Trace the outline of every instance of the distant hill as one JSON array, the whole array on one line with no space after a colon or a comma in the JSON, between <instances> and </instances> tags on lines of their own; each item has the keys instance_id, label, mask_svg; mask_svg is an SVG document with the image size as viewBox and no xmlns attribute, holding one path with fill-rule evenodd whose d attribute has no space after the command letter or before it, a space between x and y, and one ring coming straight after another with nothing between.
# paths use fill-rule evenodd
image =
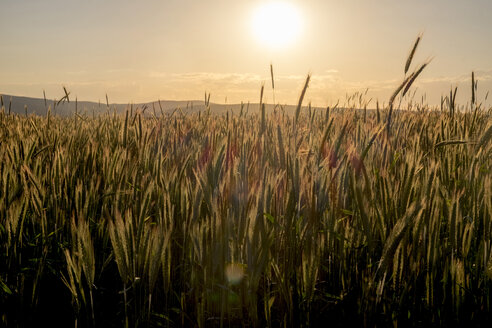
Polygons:
<instances>
[{"instance_id":1,"label":"distant hill","mask_svg":"<svg viewBox=\"0 0 492 328\"><path fill-rule=\"evenodd\" d=\"M141 110L145 109L145 113L150 115L155 111L156 115L160 115L161 111L165 113L180 109L186 113L201 111L205 110L205 106L204 101L195 100L191 101L169 101L171 100L134 104L109 104L109 109L106 103L101 103L86 101L78 101L76 105L75 99L70 99L70 102L65 102L57 104L54 100L45 100L42 98L36 98L16 96L2 94L5 111L8 112L10 107L11 113L21 114L25 114L27 109L27 114L46 115L48 109L50 106L52 115L69 116L74 114L77 106L77 112L82 115L103 114L109 111L111 112L123 113L131 107ZM210 108L212 112L217 114L224 113L231 110L236 113L240 112L242 106L244 112L252 113L259 110L259 104L220 104L210 103ZM296 106L290 105L284 105L285 112L292 113L295 111ZM267 111L273 110L273 105L269 104L265 106Z\"/></svg>"},{"instance_id":2,"label":"distant hill","mask_svg":"<svg viewBox=\"0 0 492 328\"><path fill-rule=\"evenodd\" d=\"M68 102L63 102L58 104L53 100L46 99L46 101L42 98L36 98L6 95L2 95L5 111L8 112L10 106L11 113L21 114L25 114L27 109L27 114L46 115L48 108L51 107L51 114L56 115L67 116L75 114L76 108L79 114L100 114L108 111L113 112L115 109L117 113L123 113L131 107L142 110L146 107L146 111L152 112L154 106L156 113L160 113L162 106L162 111L166 112L179 108L186 109L186 108L199 110L205 108L203 101L163 101L150 103L132 104L109 104L109 109L106 103L101 103L86 101L77 101L77 104L73 98Z\"/></svg>"}]
</instances>

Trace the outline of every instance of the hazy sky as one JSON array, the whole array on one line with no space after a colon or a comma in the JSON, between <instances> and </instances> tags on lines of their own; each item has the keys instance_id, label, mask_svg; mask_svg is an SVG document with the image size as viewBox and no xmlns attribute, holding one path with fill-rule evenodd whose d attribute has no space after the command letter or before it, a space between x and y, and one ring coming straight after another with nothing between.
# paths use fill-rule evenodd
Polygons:
<instances>
[{"instance_id":1,"label":"hazy sky","mask_svg":"<svg viewBox=\"0 0 492 328\"><path fill-rule=\"evenodd\" d=\"M295 7L301 22L298 36L283 47L268 46L255 34L252 22L260 7L270 1L236 0L138 0L0 0L0 93L41 97L45 88L48 98L62 97L62 84L81 100L104 100L106 92L112 102L143 102L158 99L202 100L205 91L210 92L212 102L258 101L261 84L265 82L267 101L272 99L269 65L273 62L276 78L276 100L282 103L295 103L307 73L314 75L305 99L323 107L345 99L345 95L369 88L368 96L384 102L403 77L404 61L417 35L423 31L424 35L413 64L434 58L417 83L418 91L425 91L428 102L437 103L442 93L447 94L451 86L459 86L457 99L465 103L470 97L470 76L473 69L479 82L479 97L483 100L487 90L492 89L492 0L423 0L405 1L383 0L323 0L283 1Z\"/></svg>"}]
</instances>

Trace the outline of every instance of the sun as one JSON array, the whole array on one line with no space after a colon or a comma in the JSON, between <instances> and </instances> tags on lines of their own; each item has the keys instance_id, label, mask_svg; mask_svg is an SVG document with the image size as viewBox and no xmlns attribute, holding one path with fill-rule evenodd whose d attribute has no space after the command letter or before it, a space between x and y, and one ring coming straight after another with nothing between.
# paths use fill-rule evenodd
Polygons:
<instances>
[{"instance_id":1,"label":"sun","mask_svg":"<svg viewBox=\"0 0 492 328\"><path fill-rule=\"evenodd\" d=\"M254 37L263 44L273 49L283 48L294 43L301 33L302 26L302 22L300 10L290 2L277 2L268 2L263 4L256 9L253 14L251 23Z\"/></svg>"}]
</instances>

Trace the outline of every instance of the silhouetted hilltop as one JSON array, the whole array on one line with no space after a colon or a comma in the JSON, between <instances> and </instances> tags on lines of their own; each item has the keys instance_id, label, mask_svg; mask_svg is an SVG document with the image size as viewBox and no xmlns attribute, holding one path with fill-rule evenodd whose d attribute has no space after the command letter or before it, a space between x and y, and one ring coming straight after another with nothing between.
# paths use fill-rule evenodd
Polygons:
<instances>
[{"instance_id":1,"label":"silhouetted hilltop","mask_svg":"<svg viewBox=\"0 0 492 328\"><path fill-rule=\"evenodd\" d=\"M65 101L58 103L58 101L40 98L16 96L2 94L3 102L5 108L5 112L9 112L19 114L25 114L27 109L27 114L45 115L50 107L52 115L69 116L74 114L77 107L77 112L82 115L97 115L110 112L124 113L127 109L140 110L149 115L158 114L180 110L185 113L198 112L206 109L204 101L195 100L189 101L180 101L164 100L145 103L133 104L120 104L110 103L109 106L105 103L92 102L88 101L76 101L70 98L70 102ZM219 114L231 111L239 113L242 107L244 113L252 113L259 110L259 103L227 104L222 104L210 103L210 108L211 112ZM294 113L296 106L292 105L283 105L284 110L289 113ZM273 104L265 104L266 111L271 111L273 108Z\"/></svg>"}]
</instances>

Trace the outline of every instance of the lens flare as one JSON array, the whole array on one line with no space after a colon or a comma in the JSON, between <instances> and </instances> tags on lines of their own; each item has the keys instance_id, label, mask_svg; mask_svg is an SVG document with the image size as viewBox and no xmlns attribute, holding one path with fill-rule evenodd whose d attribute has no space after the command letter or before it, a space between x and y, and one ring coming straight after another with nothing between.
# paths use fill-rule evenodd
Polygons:
<instances>
[{"instance_id":1,"label":"lens flare","mask_svg":"<svg viewBox=\"0 0 492 328\"><path fill-rule=\"evenodd\" d=\"M230 264L228 264L225 270L225 275L228 282L233 285L240 283L244 276L244 270L242 266L242 265L234 263Z\"/></svg>"}]
</instances>

